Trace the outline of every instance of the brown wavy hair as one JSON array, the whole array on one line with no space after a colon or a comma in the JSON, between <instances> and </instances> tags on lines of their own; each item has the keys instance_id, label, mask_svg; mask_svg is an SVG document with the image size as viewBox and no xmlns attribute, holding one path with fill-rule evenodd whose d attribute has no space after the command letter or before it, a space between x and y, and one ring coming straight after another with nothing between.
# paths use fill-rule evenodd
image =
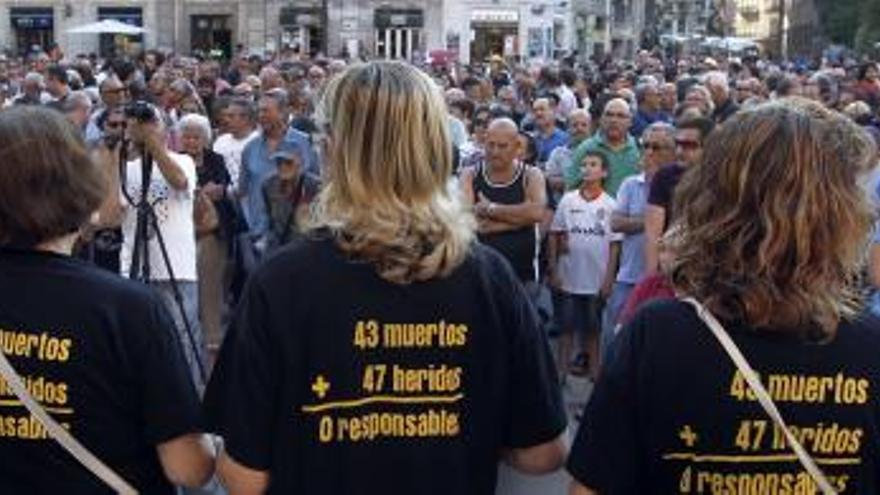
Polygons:
<instances>
[{"instance_id":1,"label":"brown wavy hair","mask_svg":"<svg viewBox=\"0 0 880 495\"><path fill-rule=\"evenodd\" d=\"M864 131L844 117L804 99L789 99L761 105L738 114L709 136L702 163L687 172L677 188L674 201L676 223L675 258L668 268L677 291L696 297L721 318L743 321L755 328L801 333L806 336L832 338L841 320L856 316L860 303L857 287L872 220L868 199L859 185L859 179L875 165L874 145Z\"/></svg>"},{"instance_id":2,"label":"brown wavy hair","mask_svg":"<svg viewBox=\"0 0 880 495\"><path fill-rule=\"evenodd\" d=\"M428 76L413 66L397 62L374 62L353 66L332 80L325 93L319 113L329 135L324 187L314 208L311 228L329 230L342 250L354 258L370 262L382 278L402 284L446 276L463 262L475 238L475 221L452 180L452 145L448 133L447 110L440 90Z\"/></svg>"}]
</instances>

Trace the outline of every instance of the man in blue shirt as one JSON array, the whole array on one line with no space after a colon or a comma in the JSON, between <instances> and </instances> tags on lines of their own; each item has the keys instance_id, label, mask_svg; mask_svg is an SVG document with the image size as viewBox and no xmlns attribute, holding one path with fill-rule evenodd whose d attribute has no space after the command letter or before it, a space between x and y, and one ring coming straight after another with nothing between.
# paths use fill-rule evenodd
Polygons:
<instances>
[{"instance_id":1,"label":"man in blue shirt","mask_svg":"<svg viewBox=\"0 0 880 495\"><path fill-rule=\"evenodd\" d=\"M569 141L569 134L557 128L555 111L548 97L542 97L536 99L533 104L533 113L535 121L535 130L534 135L537 151L537 161L539 166L547 162L553 150L559 147L565 147Z\"/></svg>"},{"instance_id":2,"label":"man in blue shirt","mask_svg":"<svg viewBox=\"0 0 880 495\"><path fill-rule=\"evenodd\" d=\"M621 250L620 265L612 292L604 308L600 344L601 362L607 361L609 346L614 336L619 314L630 294L638 282L643 278L645 270L644 249L645 238L644 231L644 216L651 180L656 172L663 166L675 161L675 129L669 124L658 122L649 126L644 132L642 142L644 153L642 157L642 173L628 177L623 182L618 192L616 206L611 217L611 227L613 231L624 234Z\"/></svg>"},{"instance_id":3,"label":"man in blue shirt","mask_svg":"<svg viewBox=\"0 0 880 495\"><path fill-rule=\"evenodd\" d=\"M635 92L638 108L633 120L633 125L631 131L632 135L638 139L649 126L656 122L672 123L672 118L662 110L662 99L659 86L653 82L647 82L638 85Z\"/></svg>"},{"instance_id":4,"label":"man in blue shirt","mask_svg":"<svg viewBox=\"0 0 880 495\"><path fill-rule=\"evenodd\" d=\"M292 128L289 124L289 100L285 90L277 88L264 93L258 104L258 119L260 127L260 134L249 142L242 152L242 165L238 190L243 197L243 209L249 225L249 232L254 239L261 238L268 228L268 215L261 193L261 189L265 180L277 170L276 164L270 157L281 147L299 150L299 156L304 156L303 171L318 175L319 169L318 160L307 135Z\"/></svg>"}]
</instances>

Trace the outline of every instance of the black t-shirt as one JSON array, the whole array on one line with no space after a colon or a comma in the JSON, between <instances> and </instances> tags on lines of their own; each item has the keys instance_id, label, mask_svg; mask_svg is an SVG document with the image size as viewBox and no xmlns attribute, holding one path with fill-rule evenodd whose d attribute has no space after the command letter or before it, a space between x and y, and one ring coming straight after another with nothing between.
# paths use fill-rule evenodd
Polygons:
<instances>
[{"instance_id":1,"label":"black t-shirt","mask_svg":"<svg viewBox=\"0 0 880 495\"><path fill-rule=\"evenodd\" d=\"M230 456L248 467L270 472L270 494L494 494L499 454L503 448L523 448L553 440L566 426L552 358L533 311L507 263L494 251L476 244L466 261L446 278L400 286L379 278L371 264L349 261L331 239L309 239L292 244L267 261L253 277L223 348L205 399L207 415L216 432L223 436Z\"/></svg>"},{"instance_id":2,"label":"black t-shirt","mask_svg":"<svg viewBox=\"0 0 880 495\"><path fill-rule=\"evenodd\" d=\"M785 441L782 431L774 425L709 329L703 325L691 306L677 300L648 304L621 333L589 403L568 462L568 469L577 480L603 494L780 494L819 493L805 488L814 486ZM754 331L742 325L725 322L725 327L757 373L792 430L841 494L880 494L880 437L877 395L880 384L880 320L866 316L861 320L840 325L836 338L828 344L812 344L792 335Z\"/></svg>"},{"instance_id":3,"label":"black t-shirt","mask_svg":"<svg viewBox=\"0 0 880 495\"><path fill-rule=\"evenodd\" d=\"M37 400L86 447L143 494L175 493L162 472L155 445L201 429L198 399L181 354L172 321L160 299L147 288L68 257L25 251L0 250L0 347ZM113 493L46 434L41 425L20 405L11 389L0 379L0 493L67 494Z\"/></svg>"},{"instance_id":4,"label":"black t-shirt","mask_svg":"<svg viewBox=\"0 0 880 495\"><path fill-rule=\"evenodd\" d=\"M686 168L679 164L671 164L665 166L658 170L651 182L647 202L648 204L664 208L666 215L665 227L671 224L673 214L672 209L672 205L675 189L684 173Z\"/></svg>"}]
</instances>

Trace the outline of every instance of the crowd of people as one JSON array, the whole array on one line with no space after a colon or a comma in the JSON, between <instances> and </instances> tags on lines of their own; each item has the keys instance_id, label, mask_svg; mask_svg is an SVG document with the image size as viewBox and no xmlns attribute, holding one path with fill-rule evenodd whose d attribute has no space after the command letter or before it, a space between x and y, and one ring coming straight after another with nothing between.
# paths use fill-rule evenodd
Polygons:
<instances>
[{"instance_id":1,"label":"crowd of people","mask_svg":"<svg viewBox=\"0 0 880 495\"><path fill-rule=\"evenodd\" d=\"M573 375L597 382L568 462L574 493L789 493L778 487L800 483L794 455L772 483L765 472L736 471L717 460L699 472L700 458L786 450L786 439L767 446L736 421L768 421L742 415L749 389L736 396L723 355L688 305L675 299L693 296L724 322L759 371L786 379L864 381L865 399L824 399L796 398L768 385L773 400L793 403L786 411L813 456L850 453L861 462L821 464L838 493L875 493L880 481L876 466L878 408L868 392L880 383L880 369L869 356L880 335L870 313L880 316L880 229L874 229L880 183L873 170L880 160L880 66L871 60L823 61L805 68L754 57L667 57L659 51L640 51L632 62L520 64L498 57L472 65L416 66L402 63L357 63L280 53L269 58L239 52L228 63L150 52L138 58L67 57L56 48L26 59L0 58L0 156L13 163L40 148L42 168L60 159L85 168L80 182L43 217L38 198L26 198L0 179L0 241L9 270L49 286L53 277L76 271L65 261L35 257L27 250L62 238L47 250L73 256L119 275L149 281L156 295L127 288L100 305L72 297L59 314L73 313L78 305L112 316L90 320L97 328L119 319L135 328L132 344L152 351L118 362L135 384L150 372L147 401L179 404L183 412L149 411L147 443L98 448L109 459L127 458L118 470L146 491L167 481L194 486L207 481L210 444L196 418L201 394L211 430L226 441L219 472L232 493L406 493L491 493L496 476L485 474L505 448L508 462L528 473L551 471L563 463L565 416L559 395ZM355 417L316 412L352 407L322 400L336 386L378 396L461 391L468 404L442 409L456 426L409 427L410 409L372 408ZM396 341L394 324L423 326L440 321L475 330L458 344ZM427 486L418 482L425 461L446 462L461 451L460 436L473 444L472 473ZM64 317L33 320L0 304L0 333L57 327ZM36 107L45 107L68 120L75 135L2 137L21 119L60 134L60 124ZM826 451L802 432L829 422L852 439ZM409 481L369 479L372 468L410 462L416 467ZM63 183L12 170L9 175L51 197ZM430 376L442 365L466 384L443 388L441 378L406 379L406 365ZM429 437L437 452L420 454L393 446ZM90 274L67 291L99 287L110 276ZM369 352L380 354L390 375L383 387ZM133 460L148 443L162 446L157 460ZM797 352L816 343L828 344L804 361ZM362 439L388 461L368 460ZM127 391L122 410L144 406ZM152 326L168 329L173 339L148 335ZM20 291L13 299L24 307L35 292ZM66 466L70 480L95 485ZM90 173L107 178L99 194ZM23 469L17 487L34 486ZM720 399L714 412L698 399ZM106 336L87 345L107 350ZM176 380L187 374L196 394ZM27 232L53 220L64 225ZM857 403L869 414L845 409Z\"/></svg>"}]
</instances>

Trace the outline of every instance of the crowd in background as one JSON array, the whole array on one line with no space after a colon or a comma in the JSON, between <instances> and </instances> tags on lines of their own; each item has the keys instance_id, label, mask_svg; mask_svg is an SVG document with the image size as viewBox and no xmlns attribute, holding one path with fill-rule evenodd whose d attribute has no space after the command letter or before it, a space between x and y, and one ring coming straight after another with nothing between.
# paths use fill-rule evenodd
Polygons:
<instances>
[{"instance_id":1,"label":"crowd in background","mask_svg":"<svg viewBox=\"0 0 880 495\"><path fill-rule=\"evenodd\" d=\"M480 239L504 254L527 289L548 330L562 335L558 362L562 380L569 373L595 375L620 325L641 301L671 293L663 278L664 236L673 216L673 190L683 173L700 162L702 148L714 129L740 110L774 99L805 97L846 115L880 141L880 67L870 60L818 61L812 66L795 66L755 57L667 57L659 50L639 52L633 61L608 60L582 65L561 61L540 64L516 63L497 56L471 65L427 65L423 67L445 91L458 182L477 217ZM201 335L191 365L204 353L207 361L220 345L227 316L253 264L298 237L309 217L309 205L321 187L324 139L332 139L315 107L328 82L351 62L284 52L266 57L241 52L225 63L151 51L135 59L65 55L55 46L26 58L0 57L0 106L47 105L65 114L118 182L118 188L138 195L140 158L149 153L157 164L148 194L170 254L171 274L161 268L164 260L157 255L151 276L161 284L173 278L183 289L183 315ZM129 273L136 209L132 198L112 198L79 247L80 255L112 271ZM149 102L156 121L147 135L131 136L132 102ZM868 281L880 285L880 255L874 255ZM866 183L866 193L876 195L877 181ZM166 288L169 304L174 307L172 288Z\"/></svg>"}]
</instances>

